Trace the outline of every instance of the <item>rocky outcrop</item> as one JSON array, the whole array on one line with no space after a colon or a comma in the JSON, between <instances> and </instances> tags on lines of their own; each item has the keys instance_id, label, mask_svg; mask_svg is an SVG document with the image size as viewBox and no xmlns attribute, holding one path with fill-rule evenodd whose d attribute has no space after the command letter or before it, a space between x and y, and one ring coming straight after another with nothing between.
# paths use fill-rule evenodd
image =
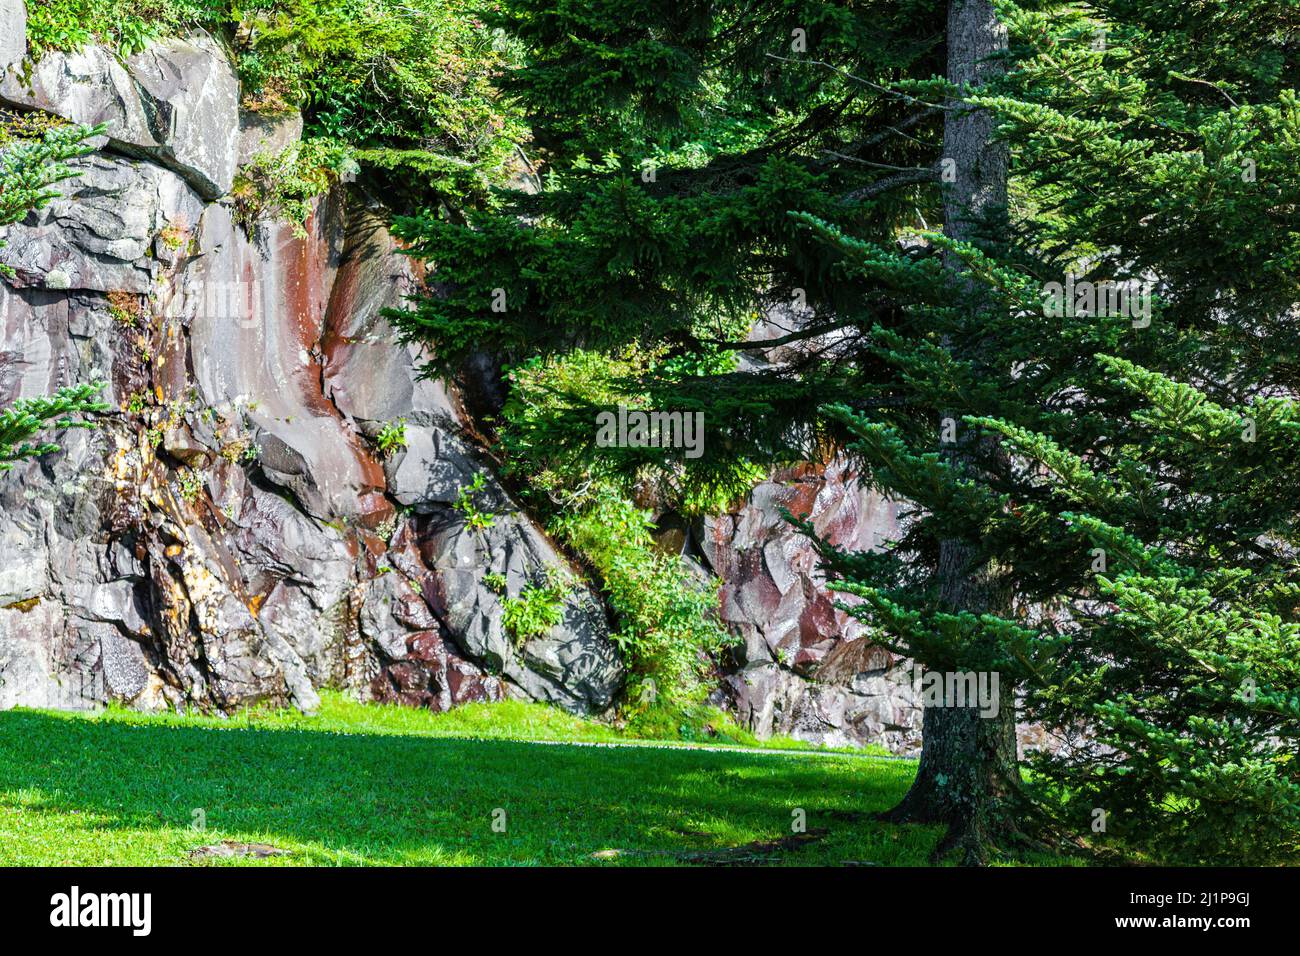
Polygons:
<instances>
[{"instance_id":1,"label":"rocky outcrop","mask_svg":"<svg viewBox=\"0 0 1300 956\"><path fill-rule=\"evenodd\" d=\"M213 39L197 35L191 38L160 40L122 62L110 51L95 45L73 53L49 52L33 63L9 70L0 84L0 102L7 106L39 109L68 120L89 125L105 124L105 142L117 152L149 159L179 174L204 200L214 200L228 192L233 183L239 147L239 85L231 64Z\"/></svg>"},{"instance_id":2,"label":"rocky outcrop","mask_svg":"<svg viewBox=\"0 0 1300 956\"><path fill-rule=\"evenodd\" d=\"M398 344L382 313L414 289L421 278L384 228L385 214L340 187L318 202L302 236L283 222L259 222L252 236L235 223L227 197L239 165L300 138L302 118L240 112L236 79L221 50L207 36L159 42L123 62L101 49L45 56L0 77L0 104L108 126L97 153L82 160L65 196L8 231L0 259L14 271L0 286L0 405L76 382L104 379L114 411L96 431L64 433L62 453L19 466L0 479L0 706L89 707L114 699L143 709L197 705L225 711L260 699L311 708L322 686L344 687L363 697L439 709L516 694L588 713L609 709L623 683L604 608L589 585L575 585L558 627L520 644L503 627L504 600L484 579L500 574L510 595L566 560L495 479L464 406L482 399L418 375L419 349ZM872 642L826 591L810 544L780 516L787 507L840 547L876 547L896 529L896 508L860 488L843 462L783 471L757 487L741 507L693 529L697 553L723 581L721 615L744 639L741 666L726 676L716 698L761 735L780 733L829 744L875 743L906 753L919 744L920 715L906 665ZM0 59L22 55L21 5L0 0ZM401 422L406 444L383 454L376 445L382 429ZM456 504L479 475L472 523Z\"/></svg>"},{"instance_id":3,"label":"rocky outcrop","mask_svg":"<svg viewBox=\"0 0 1300 956\"><path fill-rule=\"evenodd\" d=\"M759 736L781 734L833 746L875 744L903 754L919 748L921 716L909 664L872 642L858 621L834 605L847 599L829 592L817 567L818 558L808 539L784 519L781 509L810 522L819 536L839 547L855 551L879 548L898 531L898 506L861 487L847 463L837 458L825 467L809 465L779 471L756 487L737 510L704 521L698 544L713 572L722 580L721 609L722 619L743 638L742 667L725 676L716 698Z\"/></svg>"},{"instance_id":4,"label":"rocky outcrop","mask_svg":"<svg viewBox=\"0 0 1300 956\"><path fill-rule=\"evenodd\" d=\"M210 39L159 42L122 64L102 50L46 57L0 81L0 100L85 122L109 123L102 150L80 161L63 197L6 232L1 258L14 272L0 287L0 403L99 378L114 409L96 430L62 433L60 454L20 465L0 480L0 706L88 707L115 699L143 709L196 705L224 711L258 700L312 707L322 686L440 709L467 701L524 695L588 713L608 709L623 680L603 609L590 587L575 584L560 625L521 644L504 631L501 598L482 581L488 570L506 575L509 594L565 560L494 478L452 389L418 375L416 350L397 347L381 310L398 304L420 279L384 228L382 215L340 187L317 203L302 239L286 224L262 221L251 236L233 221L226 199L240 155L290 143L302 126L240 118L231 67ZM384 425L405 420L406 447L384 456L373 440ZM453 504L480 474L475 506L493 517L471 526Z\"/></svg>"}]
</instances>

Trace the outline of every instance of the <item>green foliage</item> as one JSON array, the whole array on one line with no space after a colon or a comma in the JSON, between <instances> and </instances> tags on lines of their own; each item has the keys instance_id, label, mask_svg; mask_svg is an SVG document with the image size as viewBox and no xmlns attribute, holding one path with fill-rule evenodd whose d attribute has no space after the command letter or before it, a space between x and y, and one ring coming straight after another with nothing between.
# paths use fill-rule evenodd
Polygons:
<instances>
[{"instance_id":1,"label":"green foliage","mask_svg":"<svg viewBox=\"0 0 1300 956\"><path fill-rule=\"evenodd\" d=\"M392 422L385 423L375 437L375 444L381 455L388 455L399 449L407 448L406 425L406 420L402 418Z\"/></svg>"},{"instance_id":2,"label":"green foliage","mask_svg":"<svg viewBox=\"0 0 1300 956\"><path fill-rule=\"evenodd\" d=\"M666 501L676 501L686 510L698 508L712 488L699 480L699 476L646 457L617 460L618 449L594 449L595 411L615 405L645 406L646 396L637 392L638 376L664 362L632 347L615 357L580 349L563 356L531 361L509 372L510 392L499 435L512 473L526 478L534 495L554 516L549 529L593 568L620 625L615 637L630 675L625 692L624 714L635 718L655 709L667 713L697 700L720 652L734 642L717 618L717 582L697 579L677 556L660 552L654 544L652 516L627 498L631 482L657 487ZM737 465L722 486L730 497L749 488L755 469ZM671 726L694 724L679 720Z\"/></svg>"},{"instance_id":3,"label":"green foliage","mask_svg":"<svg viewBox=\"0 0 1300 956\"><path fill-rule=\"evenodd\" d=\"M53 185L77 175L67 161L91 153L92 148L86 145L86 140L102 132L104 128L72 125L68 124L45 129L36 137L15 136L11 128L9 140L0 145L0 225L6 225L23 220L33 209L41 209L60 194Z\"/></svg>"},{"instance_id":4,"label":"green foliage","mask_svg":"<svg viewBox=\"0 0 1300 956\"><path fill-rule=\"evenodd\" d=\"M206 480L205 475L200 471L186 468L179 472L177 478L177 485L181 498L185 501L192 504L198 499L204 488Z\"/></svg>"},{"instance_id":5,"label":"green foliage","mask_svg":"<svg viewBox=\"0 0 1300 956\"><path fill-rule=\"evenodd\" d=\"M502 178L526 130L500 100L492 84L493 74L503 65L505 52L493 36L459 4L434 0L236 0L229 15L236 28L236 57L247 105L269 113L302 108L310 136L348 143L387 191L409 202L424 204L436 198L458 202L486 200L488 186Z\"/></svg>"},{"instance_id":6,"label":"green foliage","mask_svg":"<svg viewBox=\"0 0 1300 956\"><path fill-rule=\"evenodd\" d=\"M833 71L808 65L776 66L770 55L789 50L791 23L804 24L818 37L818 53L887 83L901 70L929 67L935 50L932 11L872 1L851 12L838 4L787 2L764 6L695 3L664 5L635 0L553 4L510 0L490 15L520 47L519 61L500 81L525 113L548 164L541 195L503 191L500 208L468 215L468 222L431 213L398 219L396 230L436 271L440 290L394 318L406 336L435 343L438 367L454 370L468 355L487 350L509 366L579 348L620 359L630 345L657 359L639 388L656 408L704 410L716 439L696 468L726 470L721 459L806 459L817 438L807 427L817 394L825 401L834 356L803 356L792 365L715 363L711 356L734 356L760 312L806 306L808 330L794 339L816 341L818 329L843 329L876 315L868 284L836 271L842 257L808 235L788 214L799 209L890 237L902 209L932 211L934 199L907 192L867 204L851 198L879 178L877 162L906 168L937 148L935 116L909 116L908 102L879 95ZM878 143L869 160L858 154Z\"/></svg>"},{"instance_id":7,"label":"green foliage","mask_svg":"<svg viewBox=\"0 0 1300 956\"><path fill-rule=\"evenodd\" d=\"M475 502L474 497L484 489L486 482L482 473L476 474L470 485L461 488L453 505L454 509L461 513L470 529L477 532L486 530L494 525L496 516L491 512L481 510Z\"/></svg>"},{"instance_id":8,"label":"green foliage","mask_svg":"<svg viewBox=\"0 0 1300 956\"><path fill-rule=\"evenodd\" d=\"M277 154L261 152L239 169L231 193L234 203L234 218L251 233L260 219L282 218L289 222L296 236L306 239L305 223L315 207L315 201L343 178L358 171L351 147L338 141L310 138L292 143Z\"/></svg>"},{"instance_id":9,"label":"green foliage","mask_svg":"<svg viewBox=\"0 0 1300 956\"><path fill-rule=\"evenodd\" d=\"M798 209L883 237L892 237L901 209L933 211L935 198L911 189L867 203L852 197L879 179L877 162L906 168L938 150L936 114L915 116L906 99L884 97L832 70L801 64L778 68L770 56L790 51L791 24L803 25L817 38L818 54L882 83L938 64L934 11L911 5L782 2L766 6L609 0L559 3L509 0L485 15L512 40L519 55L500 81L529 121L534 145L547 166L541 194L503 190L498 205L455 218L434 211L398 219L395 229L416 256L429 261L439 290L392 317L406 337L432 344L441 371L485 351L509 369L510 393L499 430L505 457L554 517L552 530L593 567L620 622L619 639L632 675L626 706L640 709L653 695L666 714L696 699L729 637L716 618L716 588L693 577L678 557L655 550L650 515L630 502L630 489L651 489L656 508L694 514L718 510L752 487L772 463L820 456L824 434L815 416L818 403L856 392L846 348L808 349L819 337L873 322L879 310L870 285L841 270L847 256L819 241L788 214ZM618 405L704 414L707 438L701 458L688 461L680 449L595 448L595 415ZM792 334L789 353L737 358L756 319L766 312L787 332L797 309L806 330Z\"/></svg>"},{"instance_id":10,"label":"green foliage","mask_svg":"<svg viewBox=\"0 0 1300 956\"><path fill-rule=\"evenodd\" d=\"M352 146L387 192L412 203L488 201L489 186L507 177L527 129L502 101L491 81L508 57L507 45L460 5L446 0L50 0L32 7L27 27L34 55L100 42L124 56L140 51L153 39L201 28L221 38L232 51L246 107L271 115L302 110L309 139Z\"/></svg>"},{"instance_id":11,"label":"green foliage","mask_svg":"<svg viewBox=\"0 0 1300 956\"><path fill-rule=\"evenodd\" d=\"M47 50L75 50L92 43L102 43L124 56L140 51L154 38L202 26L214 26L223 21L224 0L42 0L28 6L27 32L29 45L37 56Z\"/></svg>"},{"instance_id":12,"label":"green foliage","mask_svg":"<svg viewBox=\"0 0 1300 956\"><path fill-rule=\"evenodd\" d=\"M653 540L651 515L610 489L599 489L589 492L552 521L551 530L589 562L599 577L608 600L621 625L614 637L630 674L625 694L625 710L632 715L663 706L680 706L697 700L720 652L737 642L717 618L717 582L695 577L679 557L657 551Z\"/></svg>"},{"instance_id":13,"label":"green foliage","mask_svg":"<svg viewBox=\"0 0 1300 956\"><path fill-rule=\"evenodd\" d=\"M973 100L995 113L1014 157L1016 210L1008 229L967 245L922 235L943 262L853 238L837 226L805 218L808 227L881 285L920 335L878 326L871 339L902 415L864 401L828 407L876 488L917 505L902 541L888 554L846 554L823 548L838 588L861 599L850 607L889 646L940 668L996 670L1025 690L1027 715L1061 735L1061 748L1031 756L1034 772L1023 794L1058 833L1113 852L1173 863L1275 864L1300 859L1296 643L1300 518L1294 461L1295 336L1300 182L1287 159L1299 144L1294 65L1283 53L1289 30L1266 4L1197 7L1156 0L1144 4L1002 6L1012 30L1012 70L1002 83ZM1076 281L1152 285L1150 323L1096 307L1051 314L1033 294L1070 273ZM935 569L951 541L970 549L962 572L990 592L1010 595L1010 614L953 613L936 584ZM1233 37L1221 60L1203 56L1200 36ZM940 443L940 422L950 415L958 425L956 443Z\"/></svg>"},{"instance_id":14,"label":"green foliage","mask_svg":"<svg viewBox=\"0 0 1300 956\"><path fill-rule=\"evenodd\" d=\"M766 475L766 469L740 456L722 454L700 461L687 461L682 450L629 447L600 447L595 444L597 414L624 406L630 409L664 408L669 399L646 388L647 381L660 375L679 383L729 369L734 361L729 353L692 356L693 362L631 346L610 354L578 348L560 356L535 357L506 372L510 390L502 415L500 438L509 470L527 479L537 490L557 494L593 481L628 490L634 486L653 488L658 500L689 515L717 512L745 493ZM700 398L677 394L674 408L690 414L709 408Z\"/></svg>"},{"instance_id":15,"label":"green foliage","mask_svg":"<svg viewBox=\"0 0 1300 956\"><path fill-rule=\"evenodd\" d=\"M95 399L106 385L103 381L86 384L61 388L51 396L17 400L0 412L0 471L10 470L15 462L57 451L59 445L47 442L34 444L28 441L46 427L65 428L94 428L94 423L72 417L109 411L109 406Z\"/></svg>"},{"instance_id":16,"label":"green foliage","mask_svg":"<svg viewBox=\"0 0 1300 956\"><path fill-rule=\"evenodd\" d=\"M543 635L562 622L565 604L572 593L572 584L567 574L554 568L547 570L544 583L526 583L517 595L503 599L503 627L521 645L530 638Z\"/></svg>"}]
</instances>

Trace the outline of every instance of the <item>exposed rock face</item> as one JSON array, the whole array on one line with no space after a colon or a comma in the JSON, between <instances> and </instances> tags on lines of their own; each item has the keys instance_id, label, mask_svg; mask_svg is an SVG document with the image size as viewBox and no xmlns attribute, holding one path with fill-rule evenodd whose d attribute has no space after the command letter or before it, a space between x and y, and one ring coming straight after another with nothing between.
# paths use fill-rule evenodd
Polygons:
<instances>
[{"instance_id":1,"label":"exposed rock face","mask_svg":"<svg viewBox=\"0 0 1300 956\"><path fill-rule=\"evenodd\" d=\"M189 39L161 40L122 63L109 51L93 46L74 53L49 52L25 70L10 69L0 84L0 104L40 109L87 126L105 123L107 142L119 152L148 158L180 174L205 200L214 200L231 189L239 148L239 85L232 66L212 38L197 35Z\"/></svg>"},{"instance_id":2,"label":"exposed rock face","mask_svg":"<svg viewBox=\"0 0 1300 956\"><path fill-rule=\"evenodd\" d=\"M503 599L483 583L488 572L504 575L510 594L565 560L492 476L459 397L444 383L418 377L419 350L398 345L382 314L420 280L384 228L382 214L339 189L318 203L303 240L283 223L264 222L248 237L222 201L240 164L299 138L302 118L240 114L236 77L216 45L201 37L157 43L124 64L101 49L47 56L0 79L0 103L108 125L103 151L80 161L67 195L8 231L0 258L16 271L0 288L0 405L76 382L106 379L106 398L118 408L97 431L61 435L63 451L0 476L0 704L76 708L116 699L144 709L193 704L227 710L259 699L313 707L321 686L346 687L363 696L438 709L517 694L590 713L609 708L623 681L604 610L590 587L576 586L559 627L520 646L502 627ZM718 696L759 734L783 733L831 744L875 743L906 753L919 745L920 714L907 666L871 642L825 591L810 544L781 519L780 506L806 517L835 544L854 549L877 546L896 529L895 507L860 489L843 463L785 471L756 488L742 508L706 523L700 548L724 583L722 617L745 638L744 667L727 677ZM22 57L22 5L0 0L0 63ZM493 517L488 527L471 527L453 504L479 473L487 478L474 506ZM386 424L405 420L406 447L381 456L373 441Z\"/></svg>"},{"instance_id":3,"label":"exposed rock face","mask_svg":"<svg viewBox=\"0 0 1300 956\"><path fill-rule=\"evenodd\" d=\"M26 9L24 0L0 0L0 69L19 62L25 54L26 40Z\"/></svg>"},{"instance_id":4,"label":"exposed rock face","mask_svg":"<svg viewBox=\"0 0 1300 956\"><path fill-rule=\"evenodd\" d=\"M726 677L719 696L758 735L783 734L830 745L879 744L899 753L919 748L921 717L909 664L869 640L859 622L834 606L837 599L826 590L811 543L782 517L781 507L810 522L818 534L839 547L857 551L880 547L898 531L897 506L860 487L847 463L837 459L825 468L812 466L783 470L754 489L741 509L706 521L699 545L713 570L724 582L721 594L722 619L744 638L744 666Z\"/></svg>"},{"instance_id":5,"label":"exposed rock face","mask_svg":"<svg viewBox=\"0 0 1300 956\"><path fill-rule=\"evenodd\" d=\"M291 143L301 125L242 122L233 72L213 43L199 38L157 44L123 65L101 50L43 57L26 83L11 70L0 85L0 99L82 121L111 123L104 150L77 163L82 175L62 187L67 195L8 231L0 257L16 271L0 288L0 404L101 377L110 383L104 397L117 408L96 430L65 433L60 454L20 465L0 480L0 706L88 707L113 699L148 709L193 703L225 711L258 700L313 707L322 685L439 709L467 701L526 695L590 713L610 706L623 677L602 608L590 588L576 585L559 626L519 647L501 626L501 599L482 582L489 569L506 574L511 593L564 560L491 475L455 396L441 383L419 379L416 350L398 348L380 310L400 303L418 279L374 212L340 188L318 203L302 240L285 224L264 222L248 237L217 198L230 188L239 154ZM473 530L452 503L479 473L487 478L475 504L495 516L490 527ZM385 423L406 419L407 448L384 458L372 440Z\"/></svg>"}]
</instances>

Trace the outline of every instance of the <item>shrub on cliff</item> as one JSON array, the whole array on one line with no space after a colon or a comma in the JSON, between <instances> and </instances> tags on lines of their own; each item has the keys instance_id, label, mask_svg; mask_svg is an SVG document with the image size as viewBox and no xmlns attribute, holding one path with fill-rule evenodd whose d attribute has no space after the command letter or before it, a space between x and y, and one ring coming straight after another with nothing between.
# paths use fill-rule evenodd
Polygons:
<instances>
[{"instance_id":1,"label":"shrub on cliff","mask_svg":"<svg viewBox=\"0 0 1300 956\"><path fill-rule=\"evenodd\" d=\"M204 28L227 44L240 78L245 107L270 114L302 110L308 137L353 147L395 204L421 205L440 199L486 201L489 185L503 178L526 131L492 86L493 78L505 63L507 46L460 5L443 0L51 0L32 6L27 30L33 56L100 43L125 56L142 50L151 40Z\"/></svg>"},{"instance_id":2,"label":"shrub on cliff","mask_svg":"<svg viewBox=\"0 0 1300 956\"><path fill-rule=\"evenodd\" d=\"M629 672L623 707L624 716L642 716L647 710L680 709L699 702L718 657L734 640L718 618L717 582L695 575L679 556L659 550L654 540L652 515L632 502L630 485L591 457L590 409L608 403L637 401L627 378L655 359L632 351L620 359L577 350L564 358L526 363L510 372L511 393L499 425L509 473L524 480L533 505L550 516L549 530L581 557L594 572L620 626L614 636ZM658 484L665 506L680 505L684 496L673 480L680 475L648 463L638 474L643 483Z\"/></svg>"},{"instance_id":3,"label":"shrub on cliff","mask_svg":"<svg viewBox=\"0 0 1300 956\"><path fill-rule=\"evenodd\" d=\"M77 174L67 161L90 152L85 140L101 132L103 128L66 125L48 129L37 139L14 139L0 148L0 227L20 221L32 210L42 208L60 194L54 185ZM0 471L9 470L16 461L49 453L58 449L56 443L31 441L46 427L91 427L90 423L76 416L105 411L109 407L95 399L105 383L97 382L61 388L53 396L18 400L0 412Z\"/></svg>"}]
</instances>

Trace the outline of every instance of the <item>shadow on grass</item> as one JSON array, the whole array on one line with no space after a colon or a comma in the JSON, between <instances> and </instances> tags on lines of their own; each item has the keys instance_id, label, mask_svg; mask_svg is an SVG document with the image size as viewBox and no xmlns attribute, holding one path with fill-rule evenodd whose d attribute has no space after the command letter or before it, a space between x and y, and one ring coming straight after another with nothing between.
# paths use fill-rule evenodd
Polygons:
<instances>
[{"instance_id":1,"label":"shadow on grass","mask_svg":"<svg viewBox=\"0 0 1300 956\"><path fill-rule=\"evenodd\" d=\"M255 862L267 864L592 864L595 851L623 849L613 863L671 863L687 852L785 837L802 810L809 829L825 827L828 835L774 861L800 865L865 861L883 865L923 864L938 834L933 828L893 827L868 818L900 799L915 772L912 763L663 750L541 746L529 743L267 729L232 723L229 728L116 724L113 720L18 711L0 714L0 864L188 864L188 850L224 839L265 842L293 851L291 856Z\"/></svg>"}]
</instances>

